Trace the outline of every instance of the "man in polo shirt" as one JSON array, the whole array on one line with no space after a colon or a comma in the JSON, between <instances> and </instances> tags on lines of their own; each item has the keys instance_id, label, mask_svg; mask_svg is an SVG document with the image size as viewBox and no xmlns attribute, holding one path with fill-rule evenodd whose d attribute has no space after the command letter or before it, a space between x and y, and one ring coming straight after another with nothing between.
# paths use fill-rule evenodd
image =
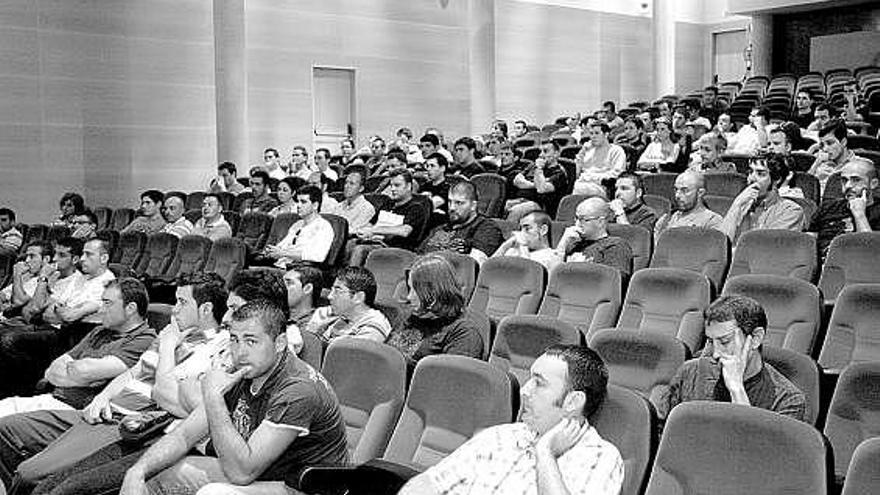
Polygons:
<instances>
[{"instance_id":1,"label":"man in polo shirt","mask_svg":"<svg viewBox=\"0 0 880 495\"><path fill-rule=\"evenodd\" d=\"M172 192L167 195L164 204L164 215L167 223L161 232L169 233L179 238L191 234L194 227L192 223L184 216L185 210L185 198L182 193Z\"/></svg>"},{"instance_id":2,"label":"man in polo shirt","mask_svg":"<svg viewBox=\"0 0 880 495\"><path fill-rule=\"evenodd\" d=\"M664 215L656 222L654 239L655 243L664 231L669 228L688 226L695 227L718 228L722 221L722 217L706 207L703 198L706 193L704 175L700 172L688 170L677 176L674 185L675 202L674 200L675 211Z\"/></svg>"},{"instance_id":3,"label":"man in polo shirt","mask_svg":"<svg viewBox=\"0 0 880 495\"><path fill-rule=\"evenodd\" d=\"M608 203L613 215L612 222L624 225L635 225L643 227L653 232L655 222L657 218L654 210L646 205L643 200L643 189L641 177L636 174L627 172L618 177L615 186L615 199Z\"/></svg>"},{"instance_id":4,"label":"man in polo shirt","mask_svg":"<svg viewBox=\"0 0 880 495\"><path fill-rule=\"evenodd\" d=\"M285 269L288 263L303 261L322 263L326 258L334 238L334 230L328 221L322 217L319 212L323 193L317 186L306 185L300 188L296 193L297 206L300 219L291 225L286 236L275 245L267 245L263 253L264 257L273 260L273 265Z\"/></svg>"},{"instance_id":5,"label":"man in polo shirt","mask_svg":"<svg viewBox=\"0 0 880 495\"><path fill-rule=\"evenodd\" d=\"M514 232L505 242L501 244L491 257L498 257L505 256L526 258L540 263L547 269L547 273L551 273L556 265L562 261L557 252L550 247L549 234L553 219L544 211L534 211L520 219L519 230Z\"/></svg>"},{"instance_id":6,"label":"man in polo shirt","mask_svg":"<svg viewBox=\"0 0 880 495\"><path fill-rule=\"evenodd\" d=\"M121 231L122 233L129 232L141 232L150 235L161 232L165 226L166 222L162 215L162 208L164 200L164 195L161 191L155 190L148 190L141 194L141 200L140 215Z\"/></svg>"},{"instance_id":7,"label":"man in polo shirt","mask_svg":"<svg viewBox=\"0 0 880 495\"><path fill-rule=\"evenodd\" d=\"M804 212L800 205L793 201L779 196L778 188L785 182L789 174L789 168L786 157L774 154L762 159L754 159L749 162L750 171L747 186L733 201L719 228L735 244L741 234L751 230L768 229L777 229L801 231L804 225Z\"/></svg>"},{"instance_id":8,"label":"man in polo shirt","mask_svg":"<svg viewBox=\"0 0 880 495\"><path fill-rule=\"evenodd\" d=\"M458 182L450 189L448 198L449 210L449 219L446 224L436 227L421 244L419 251L425 253L436 251L450 250L473 257L480 264L496 251L498 247L503 241L503 236L500 229L492 220L477 212L477 196L476 187L469 181L463 180Z\"/></svg>"},{"instance_id":9,"label":"man in polo shirt","mask_svg":"<svg viewBox=\"0 0 880 495\"><path fill-rule=\"evenodd\" d=\"M124 495L142 494L147 490L192 493L211 483L214 490L228 492L241 485L266 493L287 493L284 479L296 479L304 468L316 464L345 464L347 460L346 431L338 400L323 376L287 350L284 333L287 316L281 309L266 301L251 301L234 312L230 326L233 371L210 370L202 380L203 405L196 410L179 426L147 450L126 474L120 493ZM205 455L187 455L206 435L211 438Z\"/></svg>"},{"instance_id":10,"label":"man in polo shirt","mask_svg":"<svg viewBox=\"0 0 880 495\"><path fill-rule=\"evenodd\" d=\"M626 241L618 237L609 235L607 231L607 221L610 211L605 199L593 197L584 200L577 206L575 224L566 228L556 248L558 256L566 261L583 261L603 264L617 269L626 278L632 271L632 249Z\"/></svg>"},{"instance_id":11,"label":"man in polo shirt","mask_svg":"<svg viewBox=\"0 0 880 495\"><path fill-rule=\"evenodd\" d=\"M350 232L355 232L368 225L375 215L375 207L363 196L364 188L364 182L367 175L366 168L362 166L351 166L346 169L345 181L343 188L343 193L344 199L338 203L334 211L329 212L341 216L347 220Z\"/></svg>"},{"instance_id":12,"label":"man in polo shirt","mask_svg":"<svg viewBox=\"0 0 880 495\"><path fill-rule=\"evenodd\" d=\"M205 195L202 207L202 216L196 223L191 234L207 237L214 241L232 236L232 229L222 214L222 203L218 195L211 193Z\"/></svg>"}]
</instances>

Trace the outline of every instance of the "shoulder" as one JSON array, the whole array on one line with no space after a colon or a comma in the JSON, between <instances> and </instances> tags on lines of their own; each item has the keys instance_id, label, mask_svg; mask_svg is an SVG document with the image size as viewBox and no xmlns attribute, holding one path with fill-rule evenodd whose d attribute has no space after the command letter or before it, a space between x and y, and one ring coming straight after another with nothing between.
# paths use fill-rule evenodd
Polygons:
<instances>
[{"instance_id":1,"label":"shoulder","mask_svg":"<svg viewBox=\"0 0 880 495\"><path fill-rule=\"evenodd\" d=\"M768 376L773 384L777 391L777 395L784 395L792 397L799 397L803 400L805 400L805 396L802 390L799 388L780 372L771 365L765 362L763 366L767 369Z\"/></svg>"}]
</instances>

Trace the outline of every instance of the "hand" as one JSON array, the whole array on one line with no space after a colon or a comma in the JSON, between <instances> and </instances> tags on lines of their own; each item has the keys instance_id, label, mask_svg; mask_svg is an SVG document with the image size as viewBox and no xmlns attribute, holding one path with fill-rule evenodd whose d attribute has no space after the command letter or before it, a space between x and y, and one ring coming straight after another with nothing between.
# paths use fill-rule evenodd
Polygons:
<instances>
[{"instance_id":1,"label":"hand","mask_svg":"<svg viewBox=\"0 0 880 495\"><path fill-rule=\"evenodd\" d=\"M537 158L535 161L535 168L538 169L543 169L546 164L546 160L542 158Z\"/></svg>"},{"instance_id":2,"label":"hand","mask_svg":"<svg viewBox=\"0 0 880 495\"><path fill-rule=\"evenodd\" d=\"M212 392L221 396L223 395L237 383L243 379L244 375L252 368L249 366L245 366L232 373L228 373L223 370L217 369L211 369L205 373L201 381L203 395Z\"/></svg>"},{"instance_id":3,"label":"hand","mask_svg":"<svg viewBox=\"0 0 880 495\"><path fill-rule=\"evenodd\" d=\"M374 228L371 226L366 226L361 228L357 234L359 237L367 239L372 238L374 234Z\"/></svg>"},{"instance_id":4,"label":"hand","mask_svg":"<svg viewBox=\"0 0 880 495\"><path fill-rule=\"evenodd\" d=\"M28 270L28 264L24 261L17 261L13 266L13 277L19 278L23 276Z\"/></svg>"},{"instance_id":5,"label":"hand","mask_svg":"<svg viewBox=\"0 0 880 495\"><path fill-rule=\"evenodd\" d=\"M148 493L146 489L145 477L141 471L135 466L127 471L119 492L120 495L145 495Z\"/></svg>"},{"instance_id":6,"label":"hand","mask_svg":"<svg viewBox=\"0 0 880 495\"><path fill-rule=\"evenodd\" d=\"M159 333L158 337L159 347L168 347L175 348L180 342L182 337L182 333L177 324L175 319L172 318L172 321Z\"/></svg>"},{"instance_id":7,"label":"hand","mask_svg":"<svg viewBox=\"0 0 880 495\"><path fill-rule=\"evenodd\" d=\"M566 228L559 242L558 246L562 248L566 247L570 242L579 240L581 237L581 233L580 229L577 225L573 225Z\"/></svg>"},{"instance_id":8,"label":"hand","mask_svg":"<svg viewBox=\"0 0 880 495\"><path fill-rule=\"evenodd\" d=\"M536 446L537 451L549 454L555 459L559 457L572 448L583 436L588 430L590 426L586 421L581 422L573 418L565 418L560 421L538 439Z\"/></svg>"},{"instance_id":9,"label":"hand","mask_svg":"<svg viewBox=\"0 0 880 495\"><path fill-rule=\"evenodd\" d=\"M720 355L719 360L722 367L722 374L725 385L732 394L738 391L744 391L744 377L749 357L751 352L752 336L750 335L745 338L745 341L741 348L733 355Z\"/></svg>"},{"instance_id":10,"label":"hand","mask_svg":"<svg viewBox=\"0 0 880 495\"><path fill-rule=\"evenodd\" d=\"M112 418L112 412L109 399L99 394L91 402L82 412L83 418L88 424L96 424L105 421L110 421Z\"/></svg>"},{"instance_id":11,"label":"hand","mask_svg":"<svg viewBox=\"0 0 880 495\"><path fill-rule=\"evenodd\" d=\"M525 232L519 231L514 231L511 238L518 247L522 247L527 245L527 241Z\"/></svg>"},{"instance_id":12,"label":"hand","mask_svg":"<svg viewBox=\"0 0 880 495\"><path fill-rule=\"evenodd\" d=\"M865 216L866 212L867 202L867 190L863 190L859 196L852 198L848 199L848 205L850 210L854 216L858 217Z\"/></svg>"},{"instance_id":13,"label":"hand","mask_svg":"<svg viewBox=\"0 0 880 495\"><path fill-rule=\"evenodd\" d=\"M264 249L264 254L269 257L273 258L277 258L280 257L280 251L278 247L274 245L267 245Z\"/></svg>"},{"instance_id":14,"label":"hand","mask_svg":"<svg viewBox=\"0 0 880 495\"><path fill-rule=\"evenodd\" d=\"M60 274L57 270L56 264L52 263L45 263L41 268L40 272L40 276L50 277L53 276L60 276Z\"/></svg>"},{"instance_id":15,"label":"hand","mask_svg":"<svg viewBox=\"0 0 880 495\"><path fill-rule=\"evenodd\" d=\"M759 188L756 184L751 184L741 191L734 200L734 204L736 205L744 211L749 209L754 204L758 197L759 193Z\"/></svg>"},{"instance_id":16,"label":"hand","mask_svg":"<svg viewBox=\"0 0 880 495\"><path fill-rule=\"evenodd\" d=\"M607 204L616 217L617 216L625 215L624 205L620 199L615 199L611 201Z\"/></svg>"}]
</instances>

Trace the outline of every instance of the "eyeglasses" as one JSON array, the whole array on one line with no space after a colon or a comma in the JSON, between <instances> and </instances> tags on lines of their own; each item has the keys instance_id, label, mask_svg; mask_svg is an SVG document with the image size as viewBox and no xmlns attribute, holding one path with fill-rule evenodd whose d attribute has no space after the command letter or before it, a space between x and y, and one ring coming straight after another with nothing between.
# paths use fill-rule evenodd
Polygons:
<instances>
[{"instance_id":1,"label":"eyeglasses","mask_svg":"<svg viewBox=\"0 0 880 495\"><path fill-rule=\"evenodd\" d=\"M350 293L353 292L349 289L345 287L333 285L330 289L330 293L337 293L335 294L346 292Z\"/></svg>"},{"instance_id":2,"label":"eyeglasses","mask_svg":"<svg viewBox=\"0 0 880 495\"><path fill-rule=\"evenodd\" d=\"M576 221L584 223L603 218L602 216L595 216L589 217L578 215L575 216Z\"/></svg>"}]
</instances>

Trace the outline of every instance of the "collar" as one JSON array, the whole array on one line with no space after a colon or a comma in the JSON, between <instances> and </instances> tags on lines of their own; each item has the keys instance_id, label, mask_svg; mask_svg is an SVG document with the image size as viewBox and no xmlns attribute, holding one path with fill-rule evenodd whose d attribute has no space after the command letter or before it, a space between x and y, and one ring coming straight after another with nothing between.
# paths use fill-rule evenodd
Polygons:
<instances>
[{"instance_id":1,"label":"collar","mask_svg":"<svg viewBox=\"0 0 880 495\"><path fill-rule=\"evenodd\" d=\"M205 227L214 226L224 221L225 221L225 219L221 213L214 221L210 221L204 217L201 219L205 220L205 224L203 225L207 226Z\"/></svg>"},{"instance_id":2,"label":"collar","mask_svg":"<svg viewBox=\"0 0 880 495\"><path fill-rule=\"evenodd\" d=\"M762 208L766 209L779 201L780 197L777 189L771 189L764 198L758 205Z\"/></svg>"},{"instance_id":3,"label":"collar","mask_svg":"<svg viewBox=\"0 0 880 495\"><path fill-rule=\"evenodd\" d=\"M105 330L119 335L123 335L136 333L136 331L139 331L149 323L145 320L138 324L123 330L111 329L113 328L102 326L101 328Z\"/></svg>"},{"instance_id":4,"label":"collar","mask_svg":"<svg viewBox=\"0 0 880 495\"><path fill-rule=\"evenodd\" d=\"M477 212L472 218L467 221L463 223L456 224L448 223L447 226L449 230L459 230L469 226L478 220L481 215Z\"/></svg>"},{"instance_id":5,"label":"collar","mask_svg":"<svg viewBox=\"0 0 880 495\"><path fill-rule=\"evenodd\" d=\"M247 381L246 385L246 389L251 395L255 397L261 394L265 390L267 389L267 385L269 385L275 381L279 375L283 374L289 357L287 347L285 347L280 358L269 372L267 377L258 390L253 391L253 379Z\"/></svg>"},{"instance_id":6,"label":"collar","mask_svg":"<svg viewBox=\"0 0 880 495\"><path fill-rule=\"evenodd\" d=\"M635 204L628 208L624 208L624 212L628 214L640 209L644 206L644 204L643 200L638 200Z\"/></svg>"}]
</instances>

